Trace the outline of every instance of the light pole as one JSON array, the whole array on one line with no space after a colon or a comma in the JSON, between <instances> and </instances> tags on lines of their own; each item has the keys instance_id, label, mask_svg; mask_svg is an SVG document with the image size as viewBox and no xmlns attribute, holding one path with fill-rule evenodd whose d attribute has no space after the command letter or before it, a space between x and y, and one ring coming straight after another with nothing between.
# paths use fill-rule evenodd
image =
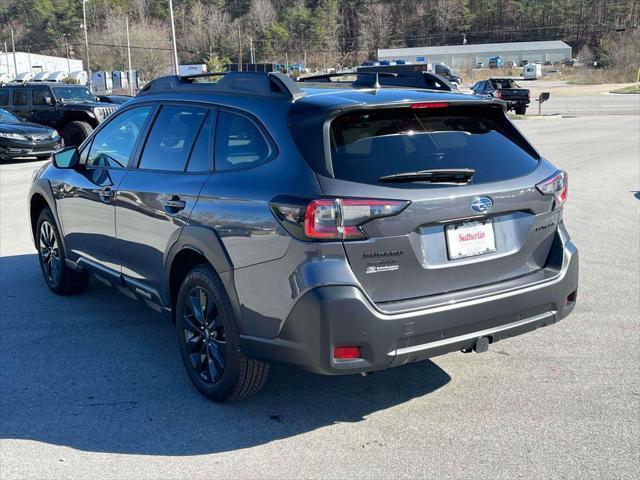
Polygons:
<instances>
[{"instance_id":1,"label":"light pole","mask_svg":"<svg viewBox=\"0 0 640 480\"><path fill-rule=\"evenodd\" d=\"M130 41L129 32L129 21L127 15L126 20L126 27L127 49L128 62L129 72L129 83L130 93L132 97L134 93L133 79L131 61Z\"/></svg>"},{"instance_id":2,"label":"light pole","mask_svg":"<svg viewBox=\"0 0 640 480\"><path fill-rule=\"evenodd\" d=\"M69 35L70 34L66 33L62 35L65 44L65 48L67 61L68 75L72 74L71 73L70 64L69 47L68 42L68 37Z\"/></svg>"},{"instance_id":3,"label":"light pole","mask_svg":"<svg viewBox=\"0 0 640 480\"><path fill-rule=\"evenodd\" d=\"M174 74L177 75L179 74L179 64L178 60L176 40L174 18L172 0L169 0L170 19L171 25L173 60Z\"/></svg>"},{"instance_id":4,"label":"light pole","mask_svg":"<svg viewBox=\"0 0 640 480\"><path fill-rule=\"evenodd\" d=\"M15 49L14 36L13 28L11 28L11 39L13 55L14 69L14 78L17 77L18 73L17 66L16 53Z\"/></svg>"},{"instance_id":5,"label":"light pole","mask_svg":"<svg viewBox=\"0 0 640 480\"><path fill-rule=\"evenodd\" d=\"M86 12L86 2L89 0L81 0L83 9L83 25L85 40L86 60L87 64L88 86L89 89L92 93L92 84L90 63L89 48L87 29Z\"/></svg>"}]
</instances>

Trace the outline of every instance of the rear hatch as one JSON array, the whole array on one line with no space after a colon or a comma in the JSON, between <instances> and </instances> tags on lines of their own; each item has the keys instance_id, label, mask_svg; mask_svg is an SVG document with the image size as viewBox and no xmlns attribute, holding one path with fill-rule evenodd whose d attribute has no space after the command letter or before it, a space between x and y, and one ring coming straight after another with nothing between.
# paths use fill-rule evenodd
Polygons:
<instances>
[{"instance_id":1,"label":"rear hatch","mask_svg":"<svg viewBox=\"0 0 640 480\"><path fill-rule=\"evenodd\" d=\"M454 292L504 281L529 274L544 267L552 244L560 213L554 206L554 197L542 194L535 185L554 174L555 169L538 155L496 105L459 105L437 102L429 105L423 103L391 108L355 108L336 115L325 130L325 145L331 146L325 169L316 168L323 193L328 197L395 200L406 201L408 205L398 214L368 221L359 227L369 238L343 242L351 268L366 292L374 302L389 302ZM435 176L415 172L435 171ZM394 174L414 174L399 177Z\"/></svg>"}]
</instances>

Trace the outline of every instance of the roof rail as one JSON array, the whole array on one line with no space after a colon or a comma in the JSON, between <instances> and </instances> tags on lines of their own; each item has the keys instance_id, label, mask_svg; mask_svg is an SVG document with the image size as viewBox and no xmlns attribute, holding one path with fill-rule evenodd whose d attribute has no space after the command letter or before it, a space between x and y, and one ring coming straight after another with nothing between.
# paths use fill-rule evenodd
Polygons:
<instances>
[{"instance_id":1,"label":"roof rail","mask_svg":"<svg viewBox=\"0 0 640 480\"><path fill-rule=\"evenodd\" d=\"M341 85L351 84L354 88L367 88L398 87L427 89L431 90L452 91L457 90L453 85L444 78L434 73L423 71L412 71L390 72L376 71L372 69L375 67L369 67L374 71L366 72L340 73L302 77L297 80L299 82L330 83ZM357 76L356 81L352 83L348 81L344 82L331 82L331 78L342 77L347 76Z\"/></svg>"},{"instance_id":2,"label":"roof rail","mask_svg":"<svg viewBox=\"0 0 640 480\"><path fill-rule=\"evenodd\" d=\"M302 97L304 93L292 78L279 72L209 72L182 76L176 75L161 77L150 82L137 94L141 95L180 90L201 91L261 96L279 98L294 101ZM195 80L209 77L223 77L216 82L196 82Z\"/></svg>"}]
</instances>

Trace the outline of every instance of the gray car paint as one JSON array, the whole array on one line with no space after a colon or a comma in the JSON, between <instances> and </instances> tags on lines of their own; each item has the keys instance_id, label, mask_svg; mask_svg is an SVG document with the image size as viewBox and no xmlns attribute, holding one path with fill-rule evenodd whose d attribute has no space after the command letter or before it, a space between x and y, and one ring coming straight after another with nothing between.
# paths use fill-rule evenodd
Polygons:
<instances>
[{"instance_id":1,"label":"gray car paint","mask_svg":"<svg viewBox=\"0 0 640 480\"><path fill-rule=\"evenodd\" d=\"M192 93L187 102L239 109L265 121L261 125L278 147L278 155L270 161L251 169L192 176L183 174L174 175L176 182L164 182L158 174L132 170L87 169L62 171L48 166L37 179L31 192L51 187L55 201L47 200L57 209L71 260L90 268L109 268L117 282L154 293L145 299L170 310L171 299L166 280L176 254L183 248L192 248L206 257L219 273L235 306L244 336L277 338L298 302L309 292L320 287L351 286L360 291L372 309L386 308L385 302L407 302L424 297L507 281L542 269L561 220L561 211L550 212L552 200L541 195L533 186L557 171L548 161L541 160L537 169L528 176L491 184L419 189L357 184L316 174L302 157L289 132L288 103L259 98ZM371 221L364 229L375 238L356 242L306 242L295 239L278 223L268 204L275 196L284 194L312 199L322 196L348 196L410 200L412 205L396 217ZM445 264L441 239L431 242L444 222L481 217L470 210L470 202L477 195L489 195L496 203L492 212L502 244L495 254ZM400 270L375 275L371 280L363 273L368 262L361 256L368 252L402 250ZM175 193L186 196L188 207L177 215L170 215L160 207L165 196ZM147 95L126 105L122 110L144 103L176 102L176 95ZM116 206L101 200L98 190L107 184L118 190ZM555 222L555 228L536 231L537 227ZM414 303L412 308L424 308L425 304ZM117 249L127 251L119 258ZM350 94L348 104L356 103Z\"/></svg>"}]
</instances>

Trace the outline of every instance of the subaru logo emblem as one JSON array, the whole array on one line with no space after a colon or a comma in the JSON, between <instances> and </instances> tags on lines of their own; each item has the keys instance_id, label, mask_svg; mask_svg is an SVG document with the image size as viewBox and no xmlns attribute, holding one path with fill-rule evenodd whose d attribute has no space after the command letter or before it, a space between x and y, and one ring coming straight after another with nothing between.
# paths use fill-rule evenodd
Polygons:
<instances>
[{"instance_id":1,"label":"subaru logo emblem","mask_svg":"<svg viewBox=\"0 0 640 480\"><path fill-rule=\"evenodd\" d=\"M493 202L491 198L487 197L475 197L471 203L471 208L474 212L479 213L485 213L489 211L493 206Z\"/></svg>"}]
</instances>

